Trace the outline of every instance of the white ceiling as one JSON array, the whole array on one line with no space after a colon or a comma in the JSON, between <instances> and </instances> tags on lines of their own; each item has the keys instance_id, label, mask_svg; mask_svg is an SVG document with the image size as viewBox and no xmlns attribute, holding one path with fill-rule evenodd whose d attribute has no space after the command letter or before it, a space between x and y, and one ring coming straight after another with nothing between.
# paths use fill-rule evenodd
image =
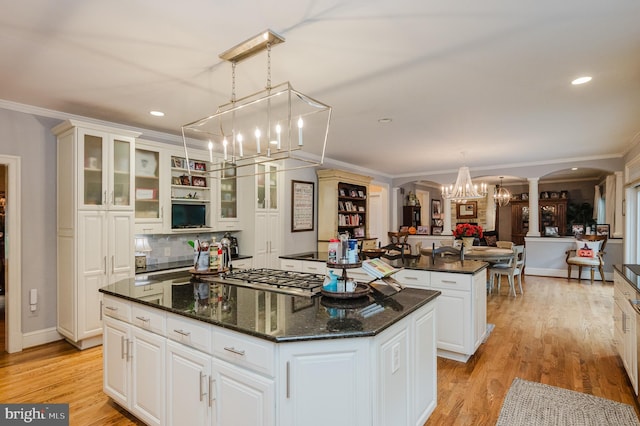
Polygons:
<instances>
[{"instance_id":1,"label":"white ceiling","mask_svg":"<svg viewBox=\"0 0 640 426\"><path fill-rule=\"evenodd\" d=\"M217 57L220 53L269 27L287 39L272 49L272 83L290 81L295 88L334 107L326 156L396 176L455 169L465 160L471 168L544 161L560 158L595 157L623 154L640 131L640 4L637 0L486 1L402 0L281 0L276 2L191 0L176 1L104 0L0 0L0 99L178 135L181 125L208 115L231 97L231 66ZM266 58L260 55L238 64L236 93L242 96L265 88ZM573 87L569 81L584 74L593 76L592 83ZM150 116L149 110L165 111L163 119ZM380 124L378 118L393 118L392 123Z\"/></svg>"}]
</instances>

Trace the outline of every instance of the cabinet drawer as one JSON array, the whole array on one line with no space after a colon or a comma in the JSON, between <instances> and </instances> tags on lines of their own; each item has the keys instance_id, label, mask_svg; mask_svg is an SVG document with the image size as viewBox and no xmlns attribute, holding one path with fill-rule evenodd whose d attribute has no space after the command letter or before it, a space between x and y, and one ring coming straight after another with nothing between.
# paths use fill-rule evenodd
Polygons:
<instances>
[{"instance_id":1,"label":"cabinet drawer","mask_svg":"<svg viewBox=\"0 0 640 426\"><path fill-rule=\"evenodd\" d=\"M167 325L167 330L166 334L168 338L208 353L212 353L212 336L211 325L203 322L183 317L173 314L168 314L166 323Z\"/></svg>"},{"instance_id":2,"label":"cabinet drawer","mask_svg":"<svg viewBox=\"0 0 640 426\"><path fill-rule=\"evenodd\" d=\"M407 269L403 269L394 274L393 273L393 278L405 286L424 289L429 288L431 279L430 278L430 271L423 271Z\"/></svg>"},{"instance_id":3,"label":"cabinet drawer","mask_svg":"<svg viewBox=\"0 0 640 426\"><path fill-rule=\"evenodd\" d=\"M132 308L132 324L149 331L165 336L166 334L166 321L165 312L160 310L136 304Z\"/></svg>"},{"instance_id":4,"label":"cabinet drawer","mask_svg":"<svg viewBox=\"0 0 640 426\"><path fill-rule=\"evenodd\" d=\"M247 259L232 259L231 264L232 265L234 269L251 269L253 266L253 260L254 259L251 258Z\"/></svg>"},{"instance_id":5,"label":"cabinet drawer","mask_svg":"<svg viewBox=\"0 0 640 426\"><path fill-rule=\"evenodd\" d=\"M131 303L123 299L116 298L105 294L103 300L103 315L118 319L127 322L131 322Z\"/></svg>"},{"instance_id":6,"label":"cabinet drawer","mask_svg":"<svg viewBox=\"0 0 640 426\"><path fill-rule=\"evenodd\" d=\"M312 261L302 261L302 272L309 273L319 274L323 275L326 274L326 263L322 262Z\"/></svg>"},{"instance_id":7,"label":"cabinet drawer","mask_svg":"<svg viewBox=\"0 0 640 426\"><path fill-rule=\"evenodd\" d=\"M441 289L451 289L471 291L472 275L468 274L446 273L440 272L431 272L431 287Z\"/></svg>"},{"instance_id":8,"label":"cabinet drawer","mask_svg":"<svg viewBox=\"0 0 640 426\"><path fill-rule=\"evenodd\" d=\"M274 354L275 348L273 343L221 329L214 328L213 337L213 352L215 356L231 363L251 369L268 375L274 377Z\"/></svg>"},{"instance_id":9,"label":"cabinet drawer","mask_svg":"<svg viewBox=\"0 0 640 426\"><path fill-rule=\"evenodd\" d=\"M302 272L302 261L290 259L281 259L280 262L280 266L282 270L293 271L298 272Z\"/></svg>"}]
</instances>

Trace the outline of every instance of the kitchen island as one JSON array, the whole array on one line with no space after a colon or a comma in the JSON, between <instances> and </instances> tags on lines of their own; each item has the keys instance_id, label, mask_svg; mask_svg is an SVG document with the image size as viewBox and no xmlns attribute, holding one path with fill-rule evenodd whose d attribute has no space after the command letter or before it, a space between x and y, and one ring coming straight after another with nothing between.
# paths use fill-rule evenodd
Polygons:
<instances>
[{"instance_id":1,"label":"kitchen island","mask_svg":"<svg viewBox=\"0 0 640 426\"><path fill-rule=\"evenodd\" d=\"M468 260L459 261L420 255L391 260L382 259L401 270L392 276L405 287L438 290L441 294L437 301L437 355L443 357L466 363L487 336L489 330L486 318L486 269L488 264L482 261ZM327 274L327 253L307 252L281 256L281 268L286 270ZM362 282L371 280L370 275L360 268L347 270L348 276Z\"/></svg>"},{"instance_id":2,"label":"kitchen island","mask_svg":"<svg viewBox=\"0 0 640 426\"><path fill-rule=\"evenodd\" d=\"M100 290L104 297L104 390L113 400L148 424L259 425L423 425L436 406L435 302L440 293L436 290L408 288L389 297L368 295L364 298L341 300L318 295L307 297L208 282L194 278L187 271L121 280Z\"/></svg>"}]
</instances>

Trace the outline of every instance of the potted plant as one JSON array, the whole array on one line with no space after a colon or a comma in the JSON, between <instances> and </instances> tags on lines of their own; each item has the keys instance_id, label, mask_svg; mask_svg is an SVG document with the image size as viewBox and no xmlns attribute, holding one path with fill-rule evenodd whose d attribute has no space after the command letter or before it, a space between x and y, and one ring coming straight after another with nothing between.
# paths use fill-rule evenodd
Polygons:
<instances>
[{"instance_id":1,"label":"potted plant","mask_svg":"<svg viewBox=\"0 0 640 426\"><path fill-rule=\"evenodd\" d=\"M577 224L582 224L586 227L595 227L596 222L593 218L593 207L589 202L585 202L581 204L575 203L569 203L567 207L567 232L571 234L572 225Z\"/></svg>"},{"instance_id":2,"label":"potted plant","mask_svg":"<svg viewBox=\"0 0 640 426\"><path fill-rule=\"evenodd\" d=\"M453 234L456 239L462 239L463 243L465 247L472 247L476 238L483 238L483 228L479 225L475 225L468 223L462 223L457 225L455 229L453 230Z\"/></svg>"}]
</instances>

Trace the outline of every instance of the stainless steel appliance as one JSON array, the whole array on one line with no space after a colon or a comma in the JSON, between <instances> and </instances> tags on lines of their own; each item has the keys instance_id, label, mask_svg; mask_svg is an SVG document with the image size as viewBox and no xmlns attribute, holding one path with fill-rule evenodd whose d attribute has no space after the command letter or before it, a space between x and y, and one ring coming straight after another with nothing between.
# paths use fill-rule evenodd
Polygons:
<instances>
[{"instance_id":1,"label":"stainless steel appliance","mask_svg":"<svg viewBox=\"0 0 640 426\"><path fill-rule=\"evenodd\" d=\"M310 297L320 292L324 281L324 275L318 274L278 270L262 268L260 269L250 269L233 271L209 278L209 280L219 284L233 285L300 296Z\"/></svg>"},{"instance_id":2,"label":"stainless steel appliance","mask_svg":"<svg viewBox=\"0 0 640 426\"><path fill-rule=\"evenodd\" d=\"M228 232L227 232L223 235L223 239L226 238L229 240L229 250L231 258L238 258L239 254L239 249L238 242L237 238L233 236Z\"/></svg>"}]
</instances>

